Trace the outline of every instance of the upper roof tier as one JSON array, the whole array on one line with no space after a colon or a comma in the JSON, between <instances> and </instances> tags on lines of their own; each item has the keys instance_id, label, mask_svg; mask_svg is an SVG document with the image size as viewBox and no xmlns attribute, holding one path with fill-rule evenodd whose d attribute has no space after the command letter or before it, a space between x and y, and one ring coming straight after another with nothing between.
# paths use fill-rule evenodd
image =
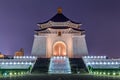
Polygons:
<instances>
[{"instance_id":1,"label":"upper roof tier","mask_svg":"<svg viewBox=\"0 0 120 80\"><path fill-rule=\"evenodd\" d=\"M47 21L42 23L40 23L36 24L42 28L47 28L48 23L50 26L48 27L56 26L56 25L52 25L54 24L58 24L57 25L58 26L64 26L62 25L67 26L69 25L68 24L76 25L76 28L79 28L81 24L82 23L78 23L71 20L62 14L62 8L58 8L57 10L57 14ZM68 25L64 25L66 24L67 24Z\"/></svg>"},{"instance_id":2,"label":"upper roof tier","mask_svg":"<svg viewBox=\"0 0 120 80\"><path fill-rule=\"evenodd\" d=\"M50 21L57 22L65 22L70 20L61 13L58 13L50 19Z\"/></svg>"}]
</instances>

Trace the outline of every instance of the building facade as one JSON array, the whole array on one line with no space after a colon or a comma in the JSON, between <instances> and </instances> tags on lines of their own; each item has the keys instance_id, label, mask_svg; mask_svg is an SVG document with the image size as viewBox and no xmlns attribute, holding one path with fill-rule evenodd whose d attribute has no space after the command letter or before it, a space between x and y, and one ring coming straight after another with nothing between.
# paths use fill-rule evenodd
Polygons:
<instances>
[{"instance_id":1,"label":"building facade","mask_svg":"<svg viewBox=\"0 0 120 80\"><path fill-rule=\"evenodd\" d=\"M83 56L88 55L88 52L86 44L85 35L85 30L83 30L80 28L82 24L80 23L75 22L69 19L63 15L62 10L61 8L58 8L57 14L47 21L42 23L38 23L39 29L37 30L35 30L34 39L32 50L32 55L35 55L36 56L50 58L52 56L68 56L70 58L80 57Z\"/></svg>"}]
</instances>

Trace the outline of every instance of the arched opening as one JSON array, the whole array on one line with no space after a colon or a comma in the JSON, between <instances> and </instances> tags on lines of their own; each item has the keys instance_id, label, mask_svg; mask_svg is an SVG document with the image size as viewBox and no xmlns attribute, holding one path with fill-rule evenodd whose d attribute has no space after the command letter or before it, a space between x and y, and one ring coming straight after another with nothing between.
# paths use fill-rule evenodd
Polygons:
<instances>
[{"instance_id":1,"label":"arched opening","mask_svg":"<svg viewBox=\"0 0 120 80\"><path fill-rule=\"evenodd\" d=\"M66 56L67 55L66 52L66 46L64 42L60 41L56 42L53 46L53 56Z\"/></svg>"}]
</instances>

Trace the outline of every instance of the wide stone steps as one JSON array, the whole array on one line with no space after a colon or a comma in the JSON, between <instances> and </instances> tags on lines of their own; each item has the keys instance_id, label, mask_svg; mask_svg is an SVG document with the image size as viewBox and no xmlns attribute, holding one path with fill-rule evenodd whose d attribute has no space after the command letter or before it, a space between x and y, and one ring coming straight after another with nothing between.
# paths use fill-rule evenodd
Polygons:
<instances>
[{"instance_id":1,"label":"wide stone steps","mask_svg":"<svg viewBox=\"0 0 120 80\"><path fill-rule=\"evenodd\" d=\"M53 56L52 58L51 56L50 63L48 73L53 74L70 74L71 73L71 69L69 61L69 58L65 56Z\"/></svg>"}]
</instances>

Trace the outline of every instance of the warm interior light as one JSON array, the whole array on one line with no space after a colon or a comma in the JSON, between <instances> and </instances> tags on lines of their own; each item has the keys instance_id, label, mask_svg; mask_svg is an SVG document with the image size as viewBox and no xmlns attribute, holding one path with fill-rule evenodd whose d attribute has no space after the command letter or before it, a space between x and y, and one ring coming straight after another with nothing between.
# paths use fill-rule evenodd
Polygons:
<instances>
[{"instance_id":1,"label":"warm interior light","mask_svg":"<svg viewBox=\"0 0 120 80\"><path fill-rule=\"evenodd\" d=\"M53 47L53 56L66 56L66 46L64 42L59 41L55 43Z\"/></svg>"}]
</instances>

